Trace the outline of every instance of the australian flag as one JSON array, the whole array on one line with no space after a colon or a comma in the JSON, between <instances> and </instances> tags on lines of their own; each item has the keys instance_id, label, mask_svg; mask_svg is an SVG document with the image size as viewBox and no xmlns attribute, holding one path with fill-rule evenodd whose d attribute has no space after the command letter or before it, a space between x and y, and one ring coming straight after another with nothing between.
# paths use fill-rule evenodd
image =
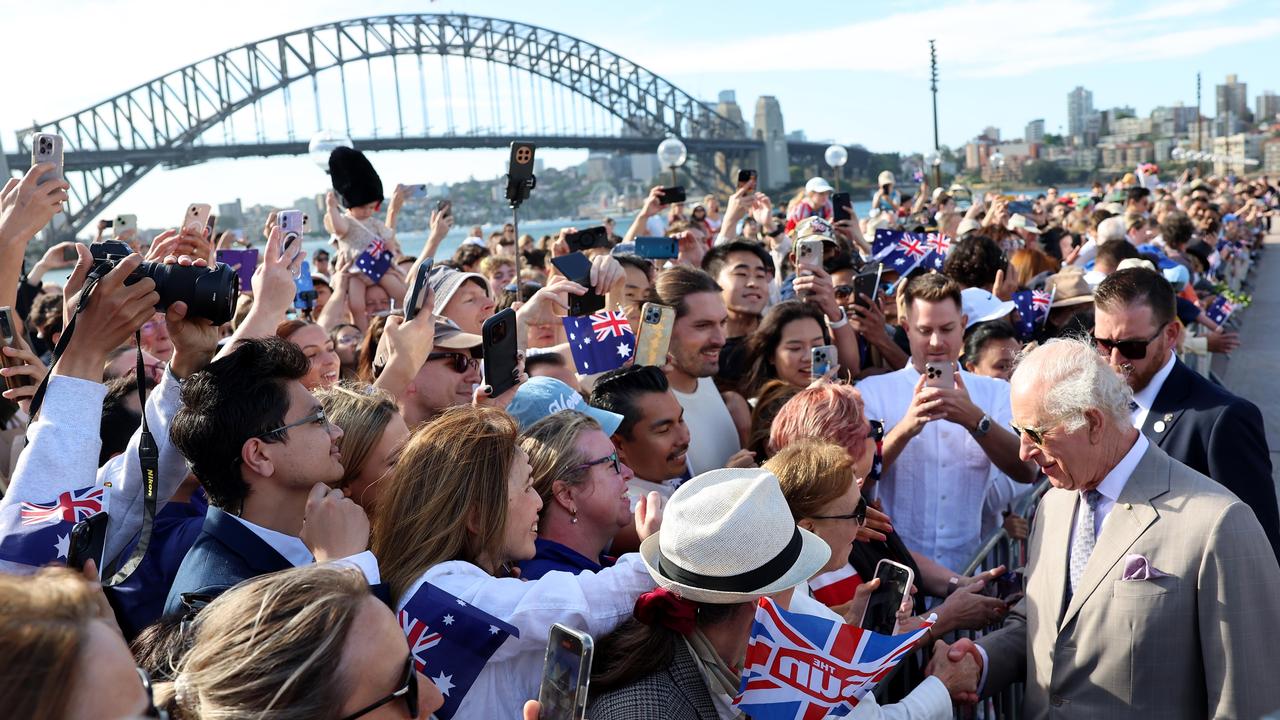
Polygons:
<instances>
[{"instance_id":1,"label":"australian flag","mask_svg":"<svg viewBox=\"0 0 1280 720\"><path fill-rule=\"evenodd\" d=\"M433 681L444 696L445 703L433 716L443 720L452 718L472 685L488 661L509 636L519 637L517 628L424 581L418 588L397 615L402 630L405 634L417 670Z\"/></svg>"},{"instance_id":2,"label":"australian flag","mask_svg":"<svg viewBox=\"0 0 1280 720\"><path fill-rule=\"evenodd\" d=\"M373 283L377 284L390 268L393 260L393 254L387 249L384 241L380 238L375 238L356 259L356 267L366 275Z\"/></svg>"},{"instance_id":3,"label":"australian flag","mask_svg":"<svg viewBox=\"0 0 1280 720\"><path fill-rule=\"evenodd\" d=\"M941 232L925 234L926 245L928 253L922 262L922 266L937 272L942 272L948 254L952 243L951 238Z\"/></svg>"},{"instance_id":4,"label":"australian flag","mask_svg":"<svg viewBox=\"0 0 1280 720\"><path fill-rule=\"evenodd\" d=\"M103 488L90 487L82 489L63 492L51 501L43 503L23 501L8 506L0 511L0 560L38 567L66 559L69 551L71 531L75 524L101 512L103 508Z\"/></svg>"},{"instance_id":5,"label":"australian flag","mask_svg":"<svg viewBox=\"0 0 1280 720\"><path fill-rule=\"evenodd\" d=\"M870 691L910 653L932 622L913 632L892 636L884 636L862 628L821 617L784 611L767 598L762 598L758 606L747 651L739 693L735 705L755 720L817 720L848 715L866 693Z\"/></svg>"},{"instance_id":6,"label":"australian flag","mask_svg":"<svg viewBox=\"0 0 1280 720\"><path fill-rule=\"evenodd\" d=\"M931 251L926 235L881 229L876 230L873 242L873 257L884 264L886 268L898 272L900 276L905 276L923 263Z\"/></svg>"},{"instance_id":7,"label":"australian flag","mask_svg":"<svg viewBox=\"0 0 1280 720\"><path fill-rule=\"evenodd\" d=\"M1056 291L1028 290L1021 290L1013 293L1012 299L1018 312L1019 316L1015 329L1022 341L1027 342L1035 338L1037 327L1042 327L1047 320L1054 296Z\"/></svg>"},{"instance_id":8,"label":"australian flag","mask_svg":"<svg viewBox=\"0 0 1280 720\"><path fill-rule=\"evenodd\" d=\"M1220 295L1205 311L1206 316L1216 324L1220 326L1224 325L1234 310L1234 305L1224 296Z\"/></svg>"},{"instance_id":9,"label":"australian flag","mask_svg":"<svg viewBox=\"0 0 1280 720\"><path fill-rule=\"evenodd\" d=\"M586 316L569 316L562 319L577 371L583 375L600 373L620 367L632 357L635 346L635 336L623 312L606 310Z\"/></svg>"}]
</instances>

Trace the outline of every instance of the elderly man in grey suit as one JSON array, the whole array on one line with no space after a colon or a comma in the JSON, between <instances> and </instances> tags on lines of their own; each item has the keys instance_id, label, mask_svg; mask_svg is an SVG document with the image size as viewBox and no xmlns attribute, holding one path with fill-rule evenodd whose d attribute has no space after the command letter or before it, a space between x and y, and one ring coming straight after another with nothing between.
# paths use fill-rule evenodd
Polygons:
<instances>
[{"instance_id":1,"label":"elderly man in grey suit","mask_svg":"<svg viewBox=\"0 0 1280 720\"><path fill-rule=\"evenodd\" d=\"M1086 342L1060 339L1030 352L1012 377L1011 406L1023 458L1036 460L1053 485L1040 504L1031 538L1025 598L1013 609L1004 628L978 641L960 640L949 652L957 658L969 651L981 659L981 692L990 693L1025 678L1025 718L1257 718L1280 708L1280 684L1276 678L1276 662L1280 657L1280 573L1264 532L1251 509L1221 485L1170 458L1131 425L1129 406L1131 391Z\"/></svg>"}]
</instances>

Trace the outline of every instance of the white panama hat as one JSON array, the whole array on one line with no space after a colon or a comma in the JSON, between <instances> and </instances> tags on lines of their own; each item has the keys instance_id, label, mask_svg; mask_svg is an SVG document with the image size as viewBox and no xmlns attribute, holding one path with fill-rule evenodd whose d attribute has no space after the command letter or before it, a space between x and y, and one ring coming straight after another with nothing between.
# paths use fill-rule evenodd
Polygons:
<instances>
[{"instance_id":1,"label":"white panama hat","mask_svg":"<svg viewBox=\"0 0 1280 720\"><path fill-rule=\"evenodd\" d=\"M802 584L819 571L831 557L827 542L796 525L776 477L765 469L713 469L682 484L666 504L661 530L644 540L640 549L642 559L657 585L690 601L720 604L746 602Z\"/></svg>"}]
</instances>

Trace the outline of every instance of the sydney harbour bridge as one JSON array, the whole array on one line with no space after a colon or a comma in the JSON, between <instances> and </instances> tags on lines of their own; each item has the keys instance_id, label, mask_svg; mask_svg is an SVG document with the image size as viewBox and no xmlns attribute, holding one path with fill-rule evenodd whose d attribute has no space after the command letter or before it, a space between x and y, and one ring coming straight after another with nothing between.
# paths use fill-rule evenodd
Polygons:
<instances>
[{"instance_id":1,"label":"sydney harbour bridge","mask_svg":"<svg viewBox=\"0 0 1280 720\"><path fill-rule=\"evenodd\" d=\"M452 14L413 14L361 18L320 25L246 44L157 77L87 108L18 132L16 152L0 155L3 176L28 166L32 135L52 132L65 138L65 174L72 187L66 216L58 234L78 232L154 167L184 167L214 159L306 154L312 134L331 128L365 151L505 147L514 138L534 141L539 147L649 154L665 136L680 137L690 152L684 181L707 190L725 190L739 167L760 167L768 143L783 143L784 163L817 166L827 144L764 137L761 127L749 134L745 123L694 97L649 70L593 43L542 27L500 19ZM851 147L850 166L856 168L866 151Z\"/></svg>"}]
</instances>

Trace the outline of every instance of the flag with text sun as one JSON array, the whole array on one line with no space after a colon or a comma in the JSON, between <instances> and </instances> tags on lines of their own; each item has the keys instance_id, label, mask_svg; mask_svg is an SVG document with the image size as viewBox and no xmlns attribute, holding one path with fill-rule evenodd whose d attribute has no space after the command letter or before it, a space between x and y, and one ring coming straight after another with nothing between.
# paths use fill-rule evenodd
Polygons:
<instances>
[{"instance_id":1,"label":"flag with text sun","mask_svg":"<svg viewBox=\"0 0 1280 720\"><path fill-rule=\"evenodd\" d=\"M623 366L632 357L635 347L635 336L623 312L606 310L585 316L569 316L562 319L576 368L580 374L597 374Z\"/></svg>"},{"instance_id":2,"label":"flag with text sun","mask_svg":"<svg viewBox=\"0 0 1280 720\"><path fill-rule=\"evenodd\" d=\"M452 718L474 682L490 658L508 638L520 636L517 628L424 581L414 592L397 615L418 671L431 680L440 690L446 703L433 716L444 720Z\"/></svg>"},{"instance_id":3,"label":"flag with text sun","mask_svg":"<svg viewBox=\"0 0 1280 720\"><path fill-rule=\"evenodd\" d=\"M66 491L45 502L22 501L11 504L0 510L0 559L32 566L42 566L66 560L69 552L71 531L75 524L103 511L104 488L89 487L85 489Z\"/></svg>"},{"instance_id":4,"label":"flag with text sun","mask_svg":"<svg viewBox=\"0 0 1280 720\"><path fill-rule=\"evenodd\" d=\"M828 717L844 717L911 652L932 622L912 632L894 636L884 636L862 628L821 617L784 611L766 597L758 605L744 664L741 683L735 706L755 720L817 720Z\"/></svg>"},{"instance_id":5,"label":"flag with text sun","mask_svg":"<svg viewBox=\"0 0 1280 720\"><path fill-rule=\"evenodd\" d=\"M873 258L883 263L886 269L893 270L903 277L925 262L927 258L934 250L925 234L909 233L880 228L876 230L873 241Z\"/></svg>"}]
</instances>

